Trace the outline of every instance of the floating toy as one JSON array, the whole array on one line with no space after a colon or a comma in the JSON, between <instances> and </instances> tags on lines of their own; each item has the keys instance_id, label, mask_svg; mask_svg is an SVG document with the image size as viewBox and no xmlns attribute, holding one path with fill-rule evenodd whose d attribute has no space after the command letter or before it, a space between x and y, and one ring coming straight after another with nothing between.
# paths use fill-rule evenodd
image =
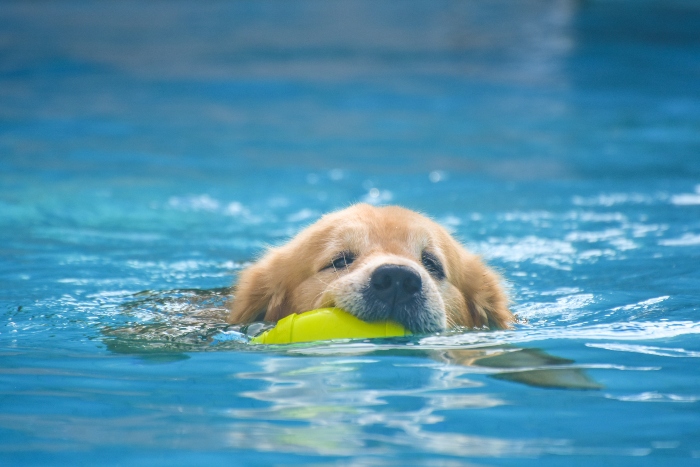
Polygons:
<instances>
[{"instance_id":1,"label":"floating toy","mask_svg":"<svg viewBox=\"0 0 700 467\"><path fill-rule=\"evenodd\" d=\"M338 308L322 308L298 314L292 314L278 321L275 327L253 338L250 343L261 344L283 344L335 339L375 338L406 336L412 334L398 323L391 321L383 321L370 323L363 321L348 313Z\"/></svg>"}]
</instances>

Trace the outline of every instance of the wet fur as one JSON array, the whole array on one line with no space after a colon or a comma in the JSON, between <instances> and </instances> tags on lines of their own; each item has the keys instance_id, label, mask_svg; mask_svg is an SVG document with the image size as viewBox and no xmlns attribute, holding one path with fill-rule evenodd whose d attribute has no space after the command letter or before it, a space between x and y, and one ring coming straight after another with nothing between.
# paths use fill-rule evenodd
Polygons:
<instances>
[{"instance_id":1,"label":"wet fur","mask_svg":"<svg viewBox=\"0 0 700 467\"><path fill-rule=\"evenodd\" d=\"M425 302L409 316L393 317L415 332L432 332L455 326L498 329L508 328L513 321L499 276L460 244L442 226L415 212L395 206L380 207L358 204L346 209L328 214L301 232L286 245L268 250L261 259L242 272L237 283L228 322L236 324L259 320L276 321L290 314L328 306L338 306L368 321L384 318L372 315L374 308L364 300L362 292L369 282L371 273L381 264L394 264L409 267L420 275L422 282L421 297ZM421 262L421 254L426 250L439 259L444 268L445 278L441 279L431 274ZM346 268L337 269L327 267L342 251L353 251L357 259Z\"/></svg>"}]
</instances>

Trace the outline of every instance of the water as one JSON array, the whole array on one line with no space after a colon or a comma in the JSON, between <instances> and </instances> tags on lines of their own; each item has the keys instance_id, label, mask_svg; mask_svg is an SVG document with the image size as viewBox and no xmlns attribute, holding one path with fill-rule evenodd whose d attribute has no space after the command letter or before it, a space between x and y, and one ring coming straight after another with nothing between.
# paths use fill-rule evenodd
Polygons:
<instances>
[{"instance_id":1,"label":"water","mask_svg":"<svg viewBox=\"0 0 700 467\"><path fill-rule=\"evenodd\" d=\"M179 464L396 466L531 465L693 465L700 456L700 322L697 317L700 281L700 10L694 2L579 2L562 0L534 2L125 2L2 2L0 19L0 464ZM430 214L503 274L522 323L510 332L451 332L398 340L321 343L262 349L250 345L223 322L225 303L237 273L268 244L279 244L326 212L358 201L401 204Z\"/></svg>"}]
</instances>

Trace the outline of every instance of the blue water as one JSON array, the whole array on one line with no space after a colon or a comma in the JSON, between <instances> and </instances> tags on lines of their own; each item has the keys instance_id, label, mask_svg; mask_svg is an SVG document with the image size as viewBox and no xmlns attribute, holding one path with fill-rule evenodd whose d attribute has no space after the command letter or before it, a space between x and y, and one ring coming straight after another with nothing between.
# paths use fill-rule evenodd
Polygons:
<instances>
[{"instance_id":1,"label":"blue water","mask_svg":"<svg viewBox=\"0 0 700 467\"><path fill-rule=\"evenodd\" d=\"M700 460L700 12L696 1L558 1L516 2L22 2L0 4L0 464L454 466L479 465L696 465ZM269 244L280 244L324 213L360 201L408 206L434 217L503 274L521 324L511 331L447 333L401 340L338 342L261 349L246 343L241 329L225 325L225 305L237 273Z\"/></svg>"}]
</instances>

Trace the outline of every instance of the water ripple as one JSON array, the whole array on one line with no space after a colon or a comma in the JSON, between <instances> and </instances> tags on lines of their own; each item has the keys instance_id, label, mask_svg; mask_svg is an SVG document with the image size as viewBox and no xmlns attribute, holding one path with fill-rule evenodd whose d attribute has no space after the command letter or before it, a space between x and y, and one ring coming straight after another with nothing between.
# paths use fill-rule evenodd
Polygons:
<instances>
[{"instance_id":1,"label":"water ripple","mask_svg":"<svg viewBox=\"0 0 700 467\"><path fill-rule=\"evenodd\" d=\"M614 351L640 353L650 355L669 357L689 357L700 358L700 352L687 350L680 348L666 348L641 345L623 344L599 344L587 343L586 346L595 348L599 348Z\"/></svg>"}]
</instances>

